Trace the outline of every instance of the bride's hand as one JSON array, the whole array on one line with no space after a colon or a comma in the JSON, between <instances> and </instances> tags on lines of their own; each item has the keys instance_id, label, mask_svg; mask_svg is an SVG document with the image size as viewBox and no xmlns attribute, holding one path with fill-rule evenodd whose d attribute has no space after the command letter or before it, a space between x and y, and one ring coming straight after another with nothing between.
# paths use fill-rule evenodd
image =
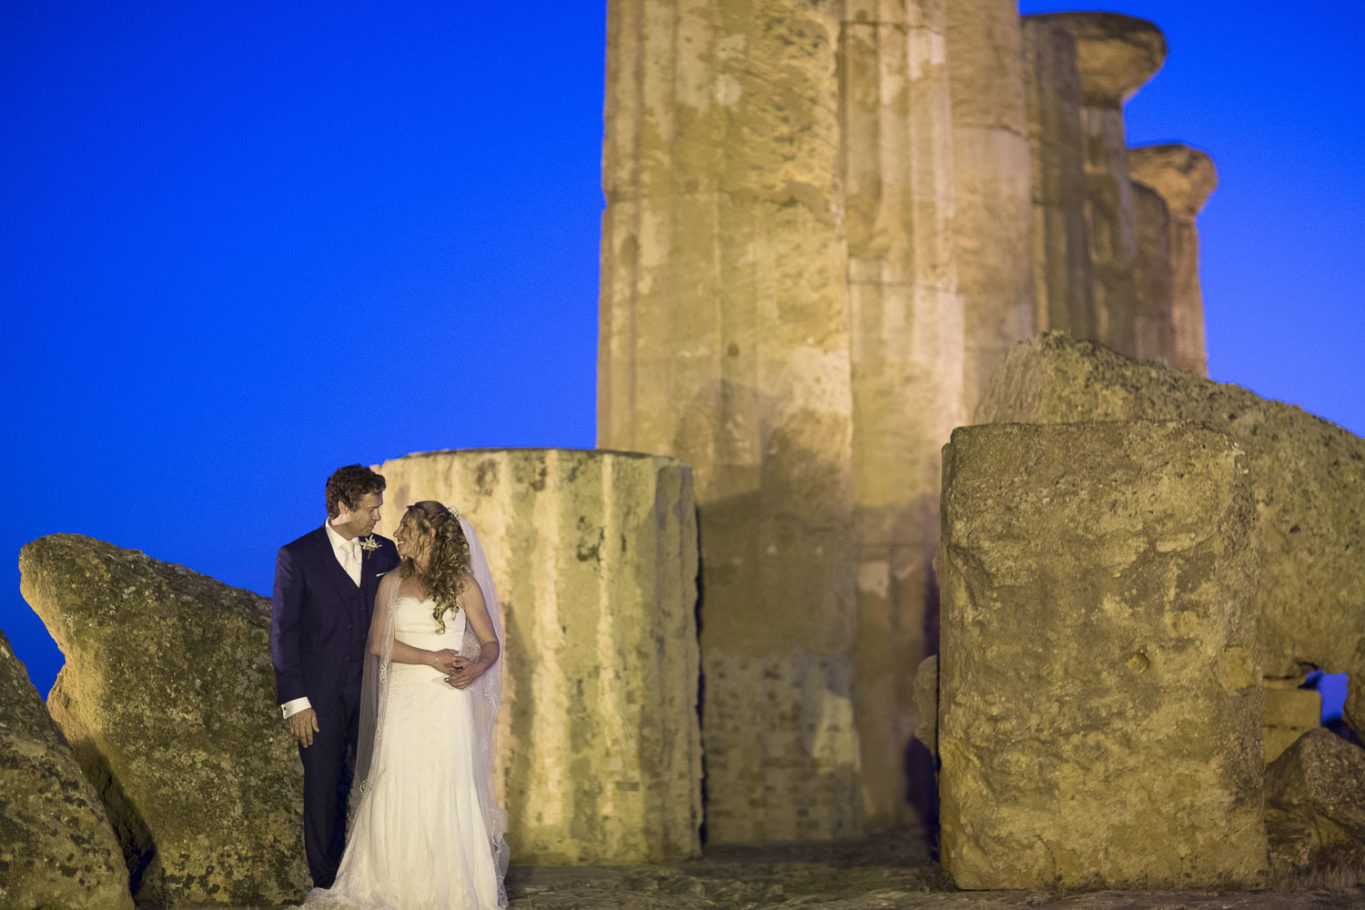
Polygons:
<instances>
[{"instance_id":1,"label":"bride's hand","mask_svg":"<svg viewBox=\"0 0 1365 910\"><path fill-rule=\"evenodd\" d=\"M451 649L445 649L433 653L432 658L432 666L440 672L450 674L454 673L457 669L457 662L462 659L458 651Z\"/></svg>"},{"instance_id":2,"label":"bride's hand","mask_svg":"<svg viewBox=\"0 0 1365 910\"><path fill-rule=\"evenodd\" d=\"M454 666L450 675L446 677L446 682L457 689L465 688L478 678L484 672L484 667L481 661L463 656L457 656Z\"/></svg>"}]
</instances>

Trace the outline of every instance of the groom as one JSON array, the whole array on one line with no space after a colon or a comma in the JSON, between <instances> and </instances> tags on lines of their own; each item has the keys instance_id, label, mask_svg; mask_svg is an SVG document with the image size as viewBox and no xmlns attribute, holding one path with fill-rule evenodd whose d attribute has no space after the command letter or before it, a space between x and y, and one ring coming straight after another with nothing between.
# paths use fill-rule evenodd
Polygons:
<instances>
[{"instance_id":1,"label":"groom","mask_svg":"<svg viewBox=\"0 0 1365 910\"><path fill-rule=\"evenodd\" d=\"M380 517L386 480L369 468L356 464L337 469L325 483L327 523L279 549L274 583L271 646L279 702L291 732L297 740L304 769L304 841L309 868L315 887L331 887L344 849L346 810L354 764L362 671L373 604L380 577L400 564L393 541L371 534Z\"/></svg>"}]
</instances>

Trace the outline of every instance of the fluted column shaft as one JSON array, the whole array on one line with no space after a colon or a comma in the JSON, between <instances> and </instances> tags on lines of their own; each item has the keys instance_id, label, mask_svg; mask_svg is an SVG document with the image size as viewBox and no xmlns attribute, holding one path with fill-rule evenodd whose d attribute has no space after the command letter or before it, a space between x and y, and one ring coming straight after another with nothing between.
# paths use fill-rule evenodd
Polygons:
<instances>
[{"instance_id":1,"label":"fluted column shaft","mask_svg":"<svg viewBox=\"0 0 1365 910\"><path fill-rule=\"evenodd\" d=\"M1082 93L1081 120L1087 190L1085 207L1093 282L1094 339L1127 356L1136 355L1137 294L1133 278L1137 249L1131 182L1129 177L1123 105L1157 70L1165 59L1166 47L1162 34L1152 23L1116 13L1052 13L1031 17L1032 21L1064 30L1075 40Z\"/></svg>"},{"instance_id":2,"label":"fluted column shaft","mask_svg":"<svg viewBox=\"0 0 1365 910\"><path fill-rule=\"evenodd\" d=\"M1028 118L1024 92L1022 30L1015 0L954 0L946 5L948 65L952 108L958 281L965 309L965 399L973 407L986 380L1014 342L1032 335L1036 329L1033 268L1032 205Z\"/></svg>"},{"instance_id":3,"label":"fluted column shaft","mask_svg":"<svg viewBox=\"0 0 1365 910\"><path fill-rule=\"evenodd\" d=\"M1135 231L1137 248L1134 266L1134 281L1137 307L1135 319L1135 355L1138 359L1174 364L1174 344L1172 262L1172 225L1169 211L1160 194L1135 180L1131 187L1134 206Z\"/></svg>"},{"instance_id":4,"label":"fluted column shaft","mask_svg":"<svg viewBox=\"0 0 1365 910\"><path fill-rule=\"evenodd\" d=\"M867 825L873 829L919 820L924 804L915 797L933 789L932 767L906 766L915 721L909 672L936 643L936 591L931 564L938 537L937 507L940 482L940 451L954 427L963 422L963 314L954 261L952 130L946 43L945 0L852 0L845 6L841 45L841 99L853 385L853 481L857 559L856 709L862 758L863 802Z\"/></svg>"},{"instance_id":5,"label":"fluted column shaft","mask_svg":"<svg viewBox=\"0 0 1365 910\"><path fill-rule=\"evenodd\" d=\"M1035 259L1035 290L1039 329L1063 330L1078 338L1096 340L1093 279L1090 258L1090 241L1086 215L1087 181L1081 122L1082 95L1074 39L1064 30L1034 17L1023 17L1023 37L1033 183L1033 243Z\"/></svg>"},{"instance_id":6,"label":"fluted column shaft","mask_svg":"<svg viewBox=\"0 0 1365 910\"><path fill-rule=\"evenodd\" d=\"M843 233L837 66L839 12L813 0L615 0L609 6L599 381L598 446L672 454L694 466L702 546L702 641L708 837L717 842L825 839L859 831L858 740L852 717L854 614L848 264Z\"/></svg>"},{"instance_id":7,"label":"fluted column shaft","mask_svg":"<svg viewBox=\"0 0 1365 910\"><path fill-rule=\"evenodd\" d=\"M1162 197L1170 213L1171 323L1172 336L1169 364L1200 375L1208 375L1201 283L1199 276L1199 239L1195 220L1217 185L1217 173L1212 159L1202 151L1181 144L1166 144L1130 149L1129 160L1134 180L1150 187Z\"/></svg>"}]
</instances>

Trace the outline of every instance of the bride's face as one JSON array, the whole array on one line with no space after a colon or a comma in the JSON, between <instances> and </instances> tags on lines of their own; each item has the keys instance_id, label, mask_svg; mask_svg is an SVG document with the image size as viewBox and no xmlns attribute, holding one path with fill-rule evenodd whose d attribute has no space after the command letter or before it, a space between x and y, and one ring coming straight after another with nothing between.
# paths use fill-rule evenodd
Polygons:
<instances>
[{"instance_id":1,"label":"bride's face","mask_svg":"<svg viewBox=\"0 0 1365 910\"><path fill-rule=\"evenodd\" d=\"M424 536L416 527L410 516L405 516L396 530L393 538L400 558L411 558L419 562L426 551L429 544L429 538L435 535L431 532Z\"/></svg>"}]
</instances>

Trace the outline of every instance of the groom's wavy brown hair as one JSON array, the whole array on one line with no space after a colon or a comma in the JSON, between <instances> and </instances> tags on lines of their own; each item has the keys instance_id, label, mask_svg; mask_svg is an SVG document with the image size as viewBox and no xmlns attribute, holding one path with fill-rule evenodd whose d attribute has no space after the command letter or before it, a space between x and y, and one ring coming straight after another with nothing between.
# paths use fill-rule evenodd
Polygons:
<instances>
[{"instance_id":1,"label":"groom's wavy brown hair","mask_svg":"<svg viewBox=\"0 0 1365 910\"><path fill-rule=\"evenodd\" d=\"M329 518L336 518L340 513L340 505L344 503L348 509L353 510L358 507L364 496L370 493L383 493L386 488L385 478L369 468L359 464L352 464L337 469L328 479L325 486L325 494L326 506Z\"/></svg>"},{"instance_id":2,"label":"groom's wavy brown hair","mask_svg":"<svg viewBox=\"0 0 1365 910\"><path fill-rule=\"evenodd\" d=\"M456 515L440 502L428 500L414 503L405 511L402 521L409 523L409 532L416 532L419 539L425 539L428 532L435 532L430 543L430 556L425 573L419 573L411 556L402 560L399 572L402 577L419 577L434 601L433 616L441 633L445 631L444 613L457 607L457 598L465 586L465 580L471 571L471 558L469 545Z\"/></svg>"}]
</instances>

